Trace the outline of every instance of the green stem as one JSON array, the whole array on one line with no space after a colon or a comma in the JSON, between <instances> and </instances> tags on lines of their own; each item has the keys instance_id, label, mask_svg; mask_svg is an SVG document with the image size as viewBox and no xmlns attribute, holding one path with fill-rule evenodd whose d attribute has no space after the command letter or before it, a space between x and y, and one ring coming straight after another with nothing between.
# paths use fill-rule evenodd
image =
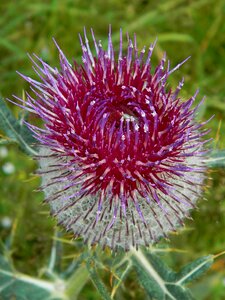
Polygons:
<instances>
[{"instance_id":1,"label":"green stem","mask_svg":"<svg viewBox=\"0 0 225 300\"><path fill-rule=\"evenodd\" d=\"M68 299L72 300L76 300L78 296L82 289L89 279L89 274L87 269L86 266L85 266L81 264L79 267L70 278L67 282L65 293L68 297Z\"/></svg>"}]
</instances>

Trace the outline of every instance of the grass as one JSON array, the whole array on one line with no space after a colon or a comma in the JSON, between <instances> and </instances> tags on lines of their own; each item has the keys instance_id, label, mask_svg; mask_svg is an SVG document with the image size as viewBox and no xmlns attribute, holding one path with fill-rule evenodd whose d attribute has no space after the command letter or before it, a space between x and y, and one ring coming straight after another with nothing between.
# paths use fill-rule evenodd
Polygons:
<instances>
[{"instance_id":1,"label":"grass","mask_svg":"<svg viewBox=\"0 0 225 300\"><path fill-rule=\"evenodd\" d=\"M165 50L173 66L191 55L191 59L178 71L174 73L169 82L174 88L181 77L185 76L185 84L182 96L186 98L191 96L198 87L200 88L199 100L206 94L206 100L199 113L199 118L205 120L214 113L214 119L207 125L212 129L210 136L214 138L213 147L221 149L225 148L225 123L225 90L224 86L225 70L225 25L223 16L225 12L225 2L221 0L216 1L210 0L166 0L162 1L130 0L112 0L106 1L100 0L30 1L26 0L14 1L1 1L0 8L1 15L0 24L0 56L1 60L0 69L0 92L4 98L10 98L12 94L22 96L23 90L28 88L27 84L17 75L16 71L35 77L26 53L36 53L53 66L58 66L58 54L51 37L54 37L68 57L80 61L81 52L77 33L82 32L84 26L88 29L92 26L96 35L104 44L108 29L108 25L112 23L113 33L113 41L118 45L119 27L131 34L136 33L140 47L147 45L157 37L158 41L153 61L154 65L161 57ZM4 217L9 217L13 223L12 235L8 235L12 229L0 226L0 236L3 241L12 245L15 263L19 270L32 274L36 274L40 267L46 263L51 246L54 223L48 216L48 208L41 205L42 194L33 192L39 185L39 180L31 174L36 170L36 164L26 156L20 153L16 146L3 146L8 148L8 155L0 158L1 193L0 198L0 224ZM169 254L167 260L176 267L203 254L223 252L225 245L225 237L224 233L225 221L224 215L225 211L225 188L224 169L210 171L211 180L207 183L205 195L208 201L199 202L199 210L192 213L194 221L188 221L185 229L177 235L171 236L171 246L187 250L187 254ZM208 275L193 285L193 291L198 299L209 299L221 300L225 298L225 291L223 282L225 275L224 268L225 258L221 256ZM134 274L130 274L119 299L140 299L143 295L135 282ZM98 297L92 286L88 285L82 293L82 299L97 299ZM4 173L3 167L8 161L15 166L15 172L11 174ZM73 246L65 245L65 253L73 253ZM14 113L18 115L19 109L13 107ZM63 232L64 238L68 236Z\"/></svg>"}]
</instances>

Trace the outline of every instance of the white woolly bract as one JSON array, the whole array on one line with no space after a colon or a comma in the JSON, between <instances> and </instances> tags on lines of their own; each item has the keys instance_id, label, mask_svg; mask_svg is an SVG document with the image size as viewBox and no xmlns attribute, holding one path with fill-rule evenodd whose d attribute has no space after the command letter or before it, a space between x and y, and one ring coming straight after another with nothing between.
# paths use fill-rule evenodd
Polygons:
<instances>
[{"instance_id":1,"label":"white woolly bract","mask_svg":"<svg viewBox=\"0 0 225 300\"><path fill-rule=\"evenodd\" d=\"M138 213L137 206L132 199L128 199L128 206L124 213L120 199L115 197L110 205L109 201L110 195L107 196L107 191L102 206L101 211L98 217L98 202L101 191L93 195L88 195L81 198L74 196L70 197L70 195L78 194L82 185L73 186L65 189L66 186L72 184L66 180L65 174L66 170L61 170L60 166L71 159L68 157L66 158L54 153L46 147L41 147L39 155L40 172L42 175L42 184L46 199L48 199L51 209L51 213L56 216L58 223L62 225L73 232L75 236L79 236L83 237L85 241L91 244L99 243L102 247L108 246L113 249L121 247L128 251L131 246L148 245L158 240L162 236L166 236L168 232L173 231L182 224L182 220L189 215L190 209L194 207L197 200L201 192L204 175L200 172L188 172L184 174L183 178L171 176L165 179L172 186L170 191L167 196L158 190L157 192L160 200L158 204L149 194L147 198L142 198L138 192L134 192L134 197L140 209ZM187 166L202 166L202 157L187 157L186 162ZM143 218L139 217L141 212Z\"/></svg>"}]
</instances>

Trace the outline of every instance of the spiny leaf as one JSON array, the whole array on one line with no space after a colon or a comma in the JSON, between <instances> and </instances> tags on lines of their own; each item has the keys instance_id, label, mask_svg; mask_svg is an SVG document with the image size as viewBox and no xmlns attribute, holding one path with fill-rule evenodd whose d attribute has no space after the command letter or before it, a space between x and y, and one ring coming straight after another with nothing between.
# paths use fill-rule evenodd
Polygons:
<instances>
[{"instance_id":1,"label":"spiny leaf","mask_svg":"<svg viewBox=\"0 0 225 300\"><path fill-rule=\"evenodd\" d=\"M9 263L4 257L0 255L0 299L15 299L19 300L30 299L32 294L32 300L59 300L66 299L63 293L59 288L59 286L63 286L64 282L61 280L57 282L52 282L31 277L13 270Z\"/></svg>"},{"instance_id":2,"label":"spiny leaf","mask_svg":"<svg viewBox=\"0 0 225 300\"><path fill-rule=\"evenodd\" d=\"M205 272L211 265L213 261L213 256L206 256L198 259L184 267L180 272L176 273L171 270L167 265L163 263L161 259L154 254L134 250L133 248L132 253L133 254L132 259L133 263L138 275L139 280L149 296L157 300L177 300L175 299L189 300L193 299L193 297L188 289L183 285L197 278Z\"/></svg>"},{"instance_id":3,"label":"spiny leaf","mask_svg":"<svg viewBox=\"0 0 225 300\"><path fill-rule=\"evenodd\" d=\"M135 259L133 260L140 284L142 285L149 297L153 297L155 299L165 299L165 294L163 290L155 279L149 275L141 264Z\"/></svg>"},{"instance_id":4,"label":"spiny leaf","mask_svg":"<svg viewBox=\"0 0 225 300\"><path fill-rule=\"evenodd\" d=\"M180 272L178 272L176 276L177 278L176 284L180 284L179 285L188 283L188 282L192 281L202 275L205 271L209 269L213 262L213 260L214 260L212 255L207 255L209 256L206 256L199 258L182 268Z\"/></svg>"},{"instance_id":5,"label":"spiny leaf","mask_svg":"<svg viewBox=\"0 0 225 300\"><path fill-rule=\"evenodd\" d=\"M174 278L174 274L157 256L153 254L148 254L148 258L139 250L133 250L133 255L132 259L133 263L138 275L139 280L141 284L144 288L149 296L155 299L160 300L166 299L167 295L170 299L174 300L176 299L171 293L166 284L167 282L166 278L170 276Z\"/></svg>"},{"instance_id":6,"label":"spiny leaf","mask_svg":"<svg viewBox=\"0 0 225 300\"><path fill-rule=\"evenodd\" d=\"M101 296L103 300L112 300L112 299L109 294L103 282L97 272L95 266L95 262L93 258L89 257L86 262L87 268L89 272L90 277L94 285Z\"/></svg>"},{"instance_id":7,"label":"spiny leaf","mask_svg":"<svg viewBox=\"0 0 225 300\"><path fill-rule=\"evenodd\" d=\"M194 299L190 291L182 286L174 285L174 283L170 283L172 284L166 284L166 286L168 290L174 298L172 298L168 295L166 295L165 299L168 300L174 299L178 300L182 299L183 300L194 300Z\"/></svg>"},{"instance_id":8,"label":"spiny leaf","mask_svg":"<svg viewBox=\"0 0 225 300\"><path fill-rule=\"evenodd\" d=\"M1 97L0 100L0 130L2 130L6 136L10 138L12 141L17 142L20 146L22 150L31 155L35 155L37 154L35 150L31 147L31 144L35 142L35 140L32 135L31 131L22 123L22 120L18 120L14 117L12 113Z\"/></svg>"}]
</instances>

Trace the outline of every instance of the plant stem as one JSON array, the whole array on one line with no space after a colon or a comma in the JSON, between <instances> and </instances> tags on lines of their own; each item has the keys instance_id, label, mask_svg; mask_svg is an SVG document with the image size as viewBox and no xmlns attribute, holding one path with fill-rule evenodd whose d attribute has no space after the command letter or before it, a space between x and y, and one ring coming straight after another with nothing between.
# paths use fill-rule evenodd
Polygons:
<instances>
[{"instance_id":1,"label":"plant stem","mask_svg":"<svg viewBox=\"0 0 225 300\"><path fill-rule=\"evenodd\" d=\"M85 266L81 264L79 267L69 279L67 283L65 293L68 297L68 299L72 300L76 300L78 296L82 289L89 279L89 274L87 269L86 266Z\"/></svg>"}]
</instances>

